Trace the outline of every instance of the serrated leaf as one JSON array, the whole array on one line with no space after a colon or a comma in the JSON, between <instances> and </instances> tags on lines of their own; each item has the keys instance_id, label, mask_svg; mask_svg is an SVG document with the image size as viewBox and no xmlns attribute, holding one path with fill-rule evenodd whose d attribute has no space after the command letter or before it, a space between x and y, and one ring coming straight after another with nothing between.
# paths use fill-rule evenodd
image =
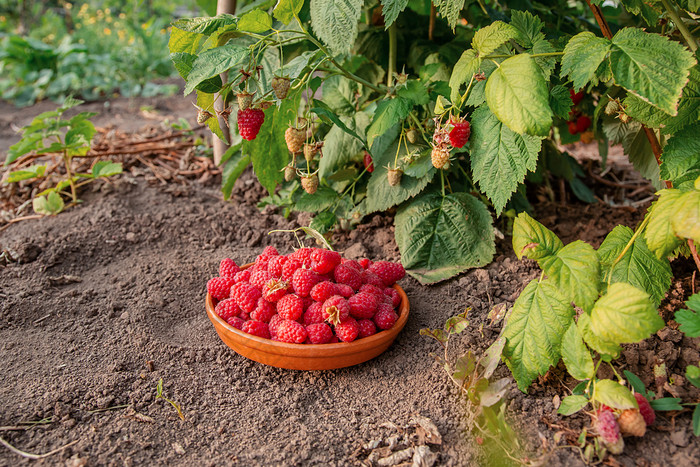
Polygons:
<instances>
[{"instance_id":1,"label":"serrated leaf","mask_svg":"<svg viewBox=\"0 0 700 467\"><path fill-rule=\"evenodd\" d=\"M639 393L645 397L647 397L647 392L644 384L639 377L627 370L624 370L625 377L635 391L635 392Z\"/></svg>"},{"instance_id":2,"label":"serrated leaf","mask_svg":"<svg viewBox=\"0 0 700 467\"><path fill-rule=\"evenodd\" d=\"M482 59L477 56L477 52L473 49L468 49L462 53L459 59L455 64L450 77L449 84L451 90L450 99L454 102L459 102L460 94L460 89L463 84L468 83L479 69Z\"/></svg>"},{"instance_id":3,"label":"serrated leaf","mask_svg":"<svg viewBox=\"0 0 700 467\"><path fill-rule=\"evenodd\" d=\"M400 87L396 92L398 96L410 101L415 105L420 105L420 106L428 104L430 99L428 91L424 84L418 80L411 79L406 82L404 86Z\"/></svg>"},{"instance_id":4,"label":"serrated leaf","mask_svg":"<svg viewBox=\"0 0 700 467\"><path fill-rule=\"evenodd\" d=\"M696 65L695 67L691 68L688 83L683 90L683 94L678 107L678 112L676 116L671 118L665 122L665 127L661 129L663 134L675 134L686 126L697 122L700 118L700 66Z\"/></svg>"},{"instance_id":5,"label":"serrated leaf","mask_svg":"<svg viewBox=\"0 0 700 467\"><path fill-rule=\"evenodd\" d=\"M567 76L572 80L574 88L577 91L581 89L594 79L597 70L609 53L611 46L611 42L606 39L597 37L592 32L581 32L570 39L565 48L562 58L562 64L561 73L562 77Z\"/></svg>"},{"instance_id":6,"label":"serrated leaf","mask_svg":"<svg viewBox=\"0 0 700 467\"><path fill-rule=\"evenodd\" d=\"M623 103L625 108L625 113L629 116L648 127L657 129L661 127L673 117L656 107L636 96L630 93L625 99Z\"/></svg>"},{"instance_id":7,"label":"serrated leaf","mask_svg":"<svg viewBox=\"0 0 700 467\"><path fill-rule=\"evenodd\" d=\"M33 209L37 214L48 215L55 215L64 210L64 202L60 195L54 191L52 191L46 196L38 196L32 200Z\"/></svg>"},{"instance_id":8,"label":"serrated leaf","mask_svg":"<svg viewBox=\"0 0 700 467\"><path fill-rule=\"evenodd\" d=\"M593 399L609 407L620 410L633 409L637 409L638 405L635 398L628 388L614 381L607 379L596 381L593 395Z\"/></svg>"},{"instance_id":9,"label":"serrated leaf","mask_svg":"<svg viewBox=\"0 0 700 467\"><path fill-rule=\"evenodd\" d=\"M364 130L369 124L369 118L365 112L358 112L352 117L337 117L348 131L346 131L338 125L333 125L324 138L323 155L319 163L319 177L326 178L337 170L354 161L361 161L362 155ZM352 132L361 139L359 139L348 132ZM356 130L361 134L359 135L354 131Z\"/></svg>"},{"instance_id":10,"label":"serrated leaf","mask_svg":"<svg viewBox=\"0 0 700 467\"><path fill-rule=\"evenodd\" d=\"M627 248L628 244L632 238L634 233L629 227L618 225L608 234L598 250L602 271L601 278L603 282L617 283L621 282L630 284L648 293L657 307L660 303L671 284L672 274L668 261L657 258L646 245L646 241L640 236ZM624 250L624 255L620 256Z\"/></svg>"},{"instance_id":11,"label":"serrated leaf","mask_svg":"<svg viewBox=\"0 0 700 467\"><path fill-rule=\"evenodd\" d=\"M537 57L534 57L535 62L540 69L545 80L549 80L551 74L556 66L557 60L556 56L541 56ZM547 54L557 52L550 42L543 37L541 37L536 39L529 53L533 54Z\"/></svg>"},{"instance_id":12,"label":"serrated leaf","mask_svg":"<svg viewBox=\"0 0 700 467\"><path fill-rule=\"evenodd\" d=\"M11 172L9 173L5 183L15 183L20 181L35 178L39 178L44 176L47 166L45 165L35 165L25 169Z\"/></svg>"},{"instance_id":13,"label":"serrated leaf","mask_svg":"<svg viewBox=\"0 0 700 467\"><path fill-rule=\"evenodd\" d=\"M467 193L453 193L443 197L440 193L428 192L400 207L395 218L395 238L401 254L402 262L408 273L423 284L433 283L449 278L470 268L481 267L491 261L495 252L494 235L491 216L483 203Z\"/></svg>"},{"instance_id":14,"label":"serrated leaf","mask_svg":"<svg viewBox=\"0 0 700 467\"><path fill-rule=\"evenodd\" d=\"M235 44L227 44L222 46L207 50L198 55L188 76L184 92L185 95L190 94L201 82L211 78L241 63L249 54L249 49Z\"/></svg>"},{"instance_id":15,"label":"serrated leaf","mask_svg":"<svg viewBox=\"0 0 700 467\"><path fill-rule=\"evenodd\" d=\"M294 18L301 10L304 4L304 0L279 0L276 5L273 11L274 17L281 22L286 25L290 23Z\"/></svg>"},{"instance_id":16,"label":"serrated leaf","mask_svg":"<svg viewBox=\"0 0 700 467\"><path fill-rule=\"evenodd\" d=\"M435 5L440 16L446 20L450 28L454 29L459 18L459 14L464 6L466 0L432 0L433 5Z\"/></svg>"},{"instance_id":17,"label":"serrated leaf","mask_svg":"<svg viewBox=\"0 0 700 467\"><path fill-rule=\"evenodd\" d=\"M591 323L591 330L604 341L617 344L628 343L635 343L647 338L652 334L662 328L664 324L648 294L627 283L614 283L608 289L607 293L596 302L590 315Z\"/></svg>"},{"instance_id":18,"label":"serrated leaf","mask_svg":"<svg viewBox=\"0 0 700 467\"><path fill-rule=\"evenodd\" d=\"M92 168L92 174L93 178L104 177L108 177L122 173L122 164L109 161L98 161Z\"/></svg>"},{"instance_id":19,"label":"serrated leaf","mask_svg":"<svg viewBox=\"0 0 700 467\"><path fill-rule=\"evenodd\" d=\"M678 411L683 410L683 406L681 405L682 399L678 398L662 398L649 401L652 408L656 411Z\"/></svg>"},{"instance_id":20,"label":"serrated leaf","mask_svg":"<svg viewBox=\"0 0 700 467\"><path fill-rule=\"evenodd\" d=\"M497 67L496 63L490 60L482 61L477 72L482 73L486 80L482 81L475 81L472 86L472 88L465 104L466 106L477 107L486 102L485 90L488 79L493 72Z\"/></svg>"},{"instance_id":21,"label":"serrated leaf","mask_svg":"<svg viewBox=\"0 0 700 467\"><path fill-rule=\"evenodd\" d=\"M196 55L185 53L171 53L170 57L176 70L181 77L186 80L193 66L196 59ZM207 93L215 93L221 90L222 84L221 76L217 75L199 83L194 89Z\"/></svg>"},{"instance_id":22,"label":"serrated leaf","mask_svg":"<svg viewBox=\"0 0 700 467\"><path fill-rule=\"evenodd\" d=\"M474 112L471 119L472 137L470 144L470 161L474 180L493 203L497 216L501 213L513 194L524 180L527 172L536 170L538 154L541 148L541 138L528 135L519 135L499 121L496 117L486 106L482 106Z\"/></svg>"},{"instance_id":23,"label":"serrated leaf","mask_svg":"<svg viewBox=\"0 0 700 467\"><path fill-rule=\"evenodd\" d=\"M268 13L259 9L254 9L249 12L241 16L238 23L238 29L242 31L257 33L262 33L272 29L272 19Z\"/></svg>"},{"instance_id":24,"label":"serrated leaf","mask_svg":"<svg viewBox=\"0 0 700 467\"><path fill-rule=\"evenodd\" d=\"M623 28L613 36L609 59L615 83L671 115L676 115L681 92L688 79L690 69L696 63L691 52L678 42L670 41L667 37L647 32L637 28Z\"/></svg>"},{"instance_id":25,"label":"serrated leaf","mask_svg":"<svg viewBox=\"0 0 700 467\"><path fill-rule=\"evenodd\" d=\"M515 218L513 226L513 249L519 260L525 256L534 260L538 260L553 255L563 247L561 240L550 230L535 220L528 213L522 212Z\"/></svg>"},{"instance_id":26,"label":"serrated leaf","mask_svg":"<svg viewBox=\"0 0 700 467\"><path fill-rule=\"evenodd\" d=\"M591 348L603 355L608 355L616 358L619 354L621 350L620 346L613 342L606 341L594 333L591 329L591 318L587 313L583 313L579 316L577 325L582 336L586 344Z\"/></svg>"},{"instance_id":27,"label":"serrated leaf","mask_svg":"<svg viewBox=\"0 0 700 467\"><path fill-rule=\"evenodd\" d=\"M185 31L174 27L170 29L170 35L168 45L168 49L170 53L179 53L196 54L200 44L200 43L207 37L201 34Z\"/></svg>"},{"instance_id":28,"label":"serrated leaf","mask_svg":"<svg viewBox=\"0 0 700 467\"><path fill-rule=\"evenodd\" d=\"M546 83L538 66L529 54L520 54L504 60L488 79L485 90L486 102L493 113L512 130L520 134L526 133L534 135L547 135L551 127L552 121L552 113L548 101L549 95Z\"/></svg>"},{"instance_id":29,"label":"serrated leaf","mask_svg":"<svg viewBox=\"0 0 700 467\"><path fill-rule=\"evenodd\" d=\"M594 364L590 352L584 343L579 328L573 320L563 337L561 345L561 352L562 358L570 375L579 380L583 380L591 378L594 374Z\"/></svg>"},{"instance_id":30,"label":"serrated leaf","mask_svg":"<svg viewBox=\"0 0 700 467\"><path fill-rule=\"evenodd\" d=\"M550 90L549 103L552 110L556 116L564 120L568 120L570 118L569 113L573 105L569 89L561 85L556 85Z\"/></svg>"},{"instance_id":31,"label":"serrated leaf","mask_svg":"<svg viewBox=\"0 0 700 467\"><path fill-rule=\"evenodd\" d=\"M386 29L394 23L400 13L405 9L408 4L408 0L381 0L382 8L382 13L384 17L385 29Z\"/></svg>"},{"instance_id":32,"label":"serrated leaf","mask_svg":"<svg viewBox=\"0 0 700 467\"><path fill-rule=\"evenodd\" d=\"M331 50L334 55L350 51L354 45L357 35L357 27L363 4L363 0L310 0L310 7L311 22L314 31L318 36Z\"/></svg>"},{"instance_id":33,"label":"serrated leaf","mask_svg":"<svg viewBox=\"0 0 700 467\"><path fill-rule=\"evenodd\" d=\"M40 148L43 144L43 135L40 133L30 134L26 134L16 143L9 148L4 164L5 167L19 158L27 154Z\"/></svg>"},{"instance_id":34,"label":"serrated leaf","mask_svg":"<svg viewBox=\"0 0 700 467\"><path fill-rule=\"evenodd\" d=\"M631 130L624 134L622 141L623 150L637 171L646 178L658 189L662 187L658 162L657 162L646 133L639 122L628 122L627 127Z\"/></svg>"},{"instance_id":35,"label":"serrated leaf","mask_svg":"<svg viewBox=\"0 0 700 467\"><path fill-rule=\"evenodd\" d=\"M646 228L644 234L647 245L652 252L660 259L665 258L681 243L680 239L676 236L670 220L676 211L676 204L681 194L680 190L670 189L664 189L659 192L659 199L653 203L648 214L649 220Z\"/></svg>"},{"instance_id":36,"label":"serrated leaf","mask_svg":"<svg viewBox=\"0 0 700 467\"><path fill-rule=\"evenodd\" d=\"M553 255L542 258L538 261L541 267L547 275L557 286L561 294L584 310L589 311L598 297L598 286L600 274L600 267L597 255L592 246L580 240L577 240L561 248Z\"/></svg>"},{"instance_id":37,"label":"serrated leaf","mask_svg":"<svg viewBox=\"0 0 700 467\"><path fill-rule=\"evenodd\" d=\"M588 398L582 395L571 395L563 398L560 406L556 413L564 416L568 416L573 414L579 411L585 407L588 403Z\"/></svg>"},{"instance_id":38,"label":"serrated leaf","mask_svg":"<svg viewBox=\"0 0 700 467\"><path fill-rule=\"evenodd\" d=\"M674 203L675 210L670 217L672 227L678 237L688 239L693 239L696 244L700 244L700 191L693 190L681 194Z\"/></svg>"},{"instance_id":39,"label":"serrated leaf","mask_svg":"<svg viewBox=\"0 0 700 467\"><path fill-rule=\"evenodd\" d=\"M548 279L541 281L535 279L530 282L522 292L514 304L513 309L504 328L503 335L507 340L503 353L506 363L511 370L520 390L524 392L534 379L548 371L552 365L556 365L561 356L561 345L562 337L572 321L574 311L569 302L560 295L555 285Z\"/></svg>"},{"instance_id":40,"label":"serrated leaf","mask_svg":"<svg viewBox=\"0 0 700 467\"><path fill-rule=\"evenodd\" d=\"M685 303L688 309L682 309L677 311L674 318L680 325L679 329L687 336L692 338L696 337L700 337L700 294L695 293Z\"/></svg>"},{"instance_id":41,"label":"serrated leaf","mask_svg":"<svg viewBox=\"0 0 700 467\"><path fill-rule=\"evenodd\" d=\"M236 24L238 22L238 18L229 14L222 14L212 17L207 17L185 18L174 21L171 25L175 28L185 31L199 34L208 35L223 27Z\"/></svg>"},{"instance_id":42,"label":"serrated leaf","mask_svg":"<svg viewBox=\"0 0 700 467\"><path fill-rule=\"evenodd\" d=\"M685 185L692 186L693 182L700 176L700 121L694 124L686 127L671 137L663 148L662 161L660 168L660 175L662 179L672 181L674 188L681 188Z\"/></svg>"},{"instance_id":43,"label":"serrated leaf","mask_svg":"<svg viewBox=\"0 0 700 467\"><path fill-rule=\"evenodd\" d=\"M659 17L659 13L650 6L654 2L645 2L642 0L624 0L622 3L627 11L635 15L641 16L649 26L653 27L657 25Z\"/></svg>"},{"instance_id":44,"label":"serrated leaf","mask_svg":"<svg viewBox=\"0 0 700 467\"><path fill-rule=\"evenodd\" d=\"M296 211L316 213L325 210L332 206L338 197L336 192L332 188L326 187L319 187L314 194L310 194L303 192L295 202L294 209Z\"/></svg>"},{"instance_id":45,"label":"serrated leaf","mask_svg":"<svg viewBox=\"0 0 700 467\"><path fill-rule=\"evenodd\" d=\"M517 31L517 36L516 40L525 48L531 48L534 42L543 37L542 30L544 24L539 17L533 16L530 12L526 11L513 10L511 13L511 20L510 25L514 27Z\"/></svg>"},{"instance_id":46,"label":"serrated leaf","mask_svg":"<svg viewBox=\"0 0 700 467\"><path fill-rule=\"evenodd\" d=\"M236 153L231 155L223 167L222 178L222 185L221 189L225 200L229 200L236 181L245 169L247 168L251 161L250 155L245 155L239 150L241 149L229 148Z\"/></svg>"},{"instance_id":47,"label":"serrated leaf","mask_svg":"<svg viewBox=\"0 0 700 467\"><path fill-rule=\"evenodd\" d=\"M516 39L519 34L518 30L511 25L500 21L495 21L489 25L478 30L474 35L472 42L472 47L478 52L478 56L482 58L493 52L504 43L512 39Z\"/></svg>"},{"instance_id":48,"label":"serrated leaf","mask_svg":"<svg viewBox=\"0 0 700 467\"><path fill-rule=\"evenodd\" d=\"M410 112L413 106L412 101L399 97L392 99L386 99L378 104L373 120L367 131L367 143L371 146L376 138L384 134L391 128L406 118Z\"/></svg>"}]
</instances>

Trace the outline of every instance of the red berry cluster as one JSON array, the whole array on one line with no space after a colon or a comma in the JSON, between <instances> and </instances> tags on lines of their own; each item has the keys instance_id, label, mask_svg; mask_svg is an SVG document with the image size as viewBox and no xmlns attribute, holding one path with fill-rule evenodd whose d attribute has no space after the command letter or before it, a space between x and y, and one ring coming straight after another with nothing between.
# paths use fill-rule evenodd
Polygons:
<instances>
[{"instance_id":1,"label":"red berry cluster","mask_svg":"<svg viewBox=\"0 0 700 467\"><path fill-rule=\"evenodd\" d=\"M569 112L570 119L567 124L569 133L573 135L583 133L589 129L592 122L590 118L579 110L575 108ZM578 105L582 100L584 96L583 89L577 93L572 89L570 89L571 98L574 106Z\"/></svg>"},{"instance_id":2,"label":"red berry cluster","mask_svg":"<svg viewBox=\"0 0 700 467\"><path fill-rule=\"evenodd\" d=\"M402 300L393 285L406 275L401 263L363 259L358 261L345 259L337 252L316 248L301 248L287 255L280 255L274 247L267 246L250 267L242 270L229 258L220 261L219 276L208 280L207 290L215 302L215 313L230 325L252 335L283 342L303 344L320 344L353 341L393 327L398 319L397 308Z\"/></svg>"}]
</instances>

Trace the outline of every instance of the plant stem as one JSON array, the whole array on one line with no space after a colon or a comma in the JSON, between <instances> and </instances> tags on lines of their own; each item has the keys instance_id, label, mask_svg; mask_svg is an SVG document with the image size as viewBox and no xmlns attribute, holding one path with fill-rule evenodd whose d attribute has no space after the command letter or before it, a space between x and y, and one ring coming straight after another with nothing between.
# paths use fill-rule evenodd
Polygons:
<instances>
[{"instance_id":1,"label":"plant stem","mask_svg":"<svg viewBox=\"0 0 700 467\"><path fill-rule=\"evenodd\" d=\"M613 35L609 26L603 15L602 11L599 6L591 4L590 0L586 0L586 2L593 13L596 20L599 26L604 37L608 39L612 39Z\"/></svg>"},{"instance_id":2,"label":"plant stem","mask_svg":"<svg viewBox=\"0 0 700 467\"><path fill-rule=\"evenodd\" d=\"M692 239L688 239L688 245L697 268L700 272L700 257L699 257L693 240Z\"/></svg>"},{"instance_id":3,"label":"plant stem","mask_svg":"<svg viewBox=\"0 0 700 467\"><path fill-rule=\"evenodd\" d=\"M472 75L472 77L468 86L464 94L464 95L461 96L458 108L460 110L466 100L467 96L468 96L474 81L474 75Z\"/></svg>"},{"instance_id":4,"label":"plant stem","mask_svg":"<svg viewBox=\"0 0 700 467\"><path fill-rule=\"evenodd\" d=\"M441 182L441 190L442 196L444 199L445 195L445 186L444 171L442 170L440 170Z\"/></svg>"},{"instance_id":5,"label":"plant stem","mask_svg":"<svg viewBox=\"0 0 700 467\"><path fill-rule=\"evenodd\" d=\"M530 54L530 56L534 58L539 57L562 56L565 52L549 52L551 53L546 53ZM498 54L494 55L488 55L482 58L484 59L488 59L507 58L514 56L515 55L505 54Z\"/></svg>"},{"instance_id":6,"label":"plant stem","mask_svg":"<svg viewBox=\"0 0 700 467\"><path fill-rule=\"evenodd\" d=\"M389 28L389 51L387 79L387 87L393 87L394 75L396 71L397 55L397 36L396 23L394 22Z\"/></svg>"},{"instance_id":7,"label":"plant stem","mask_svg":"<svg viewBox=\"0 0 700 467\"><path fill-rule=\"evenodd\" d=\"M68 178L71 188L72 203L77 203L77 196L75 182L73 179L71 164L71 157L68 156L66 150L63 151L63 158Z\"/></svg>"},{"instance_id":8,"label":"plant stem","mask_svg":"<svg viewBox=\"0 0 700 467\"><path fill-rule=\"evenodd\" d=\"M431 2L431 7L429 21L428 40L433 41L434 30L436 17L436 9L435 5Z\"/></svg>"},{"instance_id":9,"label":"plant stem","mask_svg":"<svg viewBox=\"0 0 700 467\"><path fill-rule=\"evenodd\" d=\"M695 39L692 34L679 16L674 6L671 5L668 0L661 0L664 7L667 11L669 16L676 25L679 31L686 41L689 47L694 54L697 51L698 47L697 41Z\"/></svg>"}]
</instances>

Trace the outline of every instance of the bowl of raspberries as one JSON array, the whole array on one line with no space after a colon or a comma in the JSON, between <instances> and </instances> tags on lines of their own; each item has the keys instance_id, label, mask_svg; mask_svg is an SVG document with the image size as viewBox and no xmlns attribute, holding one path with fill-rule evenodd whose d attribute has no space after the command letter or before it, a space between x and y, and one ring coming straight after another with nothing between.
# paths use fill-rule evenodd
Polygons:
<instances>
[{"instance_id":1,"label":"bowl of raspberries","mask_svg":"<svg viewBox=\"0 0 700 467\"><path fill-rule=\"evenodd\" d=\"M402 264L387 261L353 260L345 259L337 252L327 249L302 247L287 255L281 255L275 247L267 246L254 262L239 267L234 260L227 258L220 261L219 276L210 279L207 284L206 308L208 316L223 342L242 356L264 364L286 369L307 370L335 369L355 365L376 357L388 348L406 323L409 312L408 297L396 282L406 276Z\"/></svg>"}]
</instances>

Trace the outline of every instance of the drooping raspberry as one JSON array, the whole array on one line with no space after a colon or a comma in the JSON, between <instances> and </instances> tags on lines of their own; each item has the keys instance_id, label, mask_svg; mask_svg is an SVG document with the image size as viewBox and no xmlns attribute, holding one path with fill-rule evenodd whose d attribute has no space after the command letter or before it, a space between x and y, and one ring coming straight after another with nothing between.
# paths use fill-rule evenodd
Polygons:
<instances>
[{"instance_id":1,"label":"drooping raspberry","mask_svg":"<svg viewBox=\"0 0 700 467\"><path fill-rule=\"evenodd\" d=\"M302 321L304 325L319 323L323 322L324 320L322 308L323 303L319 302L313 302L304 313Z\"/></svg>"},{"instance_id":2,"label":"drooping raspberry","mask_svg":"<svg viewBox=\"0 0 700 467\"><path fill-rule=\"evenodd\" d=\"M375 286L383 290L386 286L381 278L375 273L371 269L373 265L369 269L365 270L362 274L363 284L370 284Z\"/></svg>"},{"instance_id":3,"label":"drooping raspberry","mask_svg":"<svg viewBox=\"0 0 700 467\"><path fill-rule=\"evenodd\" d=\"M223 277L214 277L207 282L207 291L214 299L218 300L222 300L229 297L231 292L231 288L234 284L234 281L232 279Z\"/></svg>"},{"instance_id":4,"label":"drooping raspberry","mask_svg":"<svg viewBox=\"0 0 700 467\"><path fill-rule=\"evenodd\" d=\"M339 252L323 249L316 249L311 253L312 269L319 274L327 274L332 272L341 262L341 256Z\"/></svg>"},{"instance_id":5,"label":"drooping raspberry","mask_svg":"<svg viewBox=\"0 0 700 467\"><path fill-rule=\"evenodd\" d=\"M399 168L395 168L391 169L388 169L387 174L387 179L390 186L395 187L393 186L398 186L400 184L403 173L403 171Z\"/></svg>"},{"instance_id":6,"label":"drooping raspberry","mask_svg":"<svg viewBox=\"0 0 700 467\"><path fill-rule=\"evenodd\" d=\"M220 262L219 271L219 276L227 278L234 278L235 274L239 272L240 270L239 266L233 260L229 258L225 258Z\"/></svg>"},{"instance_id":7,"label":"drooping raspberry","mask_svg":"<svg viewBox=\"0 0 700 467\"><path fill-rule=\"evenodd\" d=\"M238 110L237 117L239 133L243 139L250 141L256 138L264 121L265 115L262 109L249 108L244 110Z\"/></svg>"},{"instance_id":8,"label":"drooping raspberry","mask_svg":"<svg viewBox=\"0 0 700 467\"><path fill-rule=\"evenodd\" d=\"M270 339L270 334L268 324L260 321L250 320L245 322L242 326L241 330L246 333L267 339Z\"/></svg>"},{"instance_id":9,"label":"drooping raspberry","mask_svg":"<svg viewBox=\"0 0 700 467\"><path fill-rule=\"evenodd\" d=\"M349 285L343 284L336 284L336 294L341 296L345 298L349 298L350 297L354 294L354 290Z\"/></svg>"},{"instance_id":10,"label":"drooping raspberry","mask_svg":"<svg viewBox=\"0 0 700 467\"><path fill-rule=\"evenodd\" d=\"M647 426L653 425L655 421L655 411L651 406L649 402L643 395L639 393L634 394L636 400L638 404L639 410L644 419Z\"/></svg>"},{"instance_id":11,"label":"drooping raspberry","mask_svg":"<svg viewBox=\"0 0 700 467\"><path fill-rule=\"evenodd\" d=\"M251 268L250 268L243 270L235 274L234 278L234 282L236 283L243 282L248 282L252 273Z\"/></svg>"},{"instance_id":12,"label":"drooping raspberry","mask_svg":"<svg viewBox=\"0 0 700 467\"><path fill-rule=\"evenodd\" d=\"M391 286L405 276L405 268L399 263L384 261L378 261L373 263L368 270L376 273L386 286Z\"/></svg>"},{"instance_id":13,"label":"drooping raspberry","mask_svg":"<svg viewBox=\"0 0 700 467\"><path fill-rule=\"evenodd\" d=\"M229 325L237 329L241 330L243 325L245 322L243 319L237 316L233 316L228 319L227 322Z\"/></svg>"},{"instance_id":14,"label":"drooping raspberry","mask_svg":"<svg viewBox=\"0 0 700 467\"><path fill-rule=\"evenodd\" d=\"M378 328L384 330L389 329L394 326L394 325L398 319L398 316L390 305L384 304L379 304L376 312L373 319Z\"/></svg>"},{"instance_id":15,"label":"drooping raspberry","mask_svg":"<svg viewBox=\"0 0 700 467\"><path fill-rule=\"evenodd\" d=\"M358 321L359 331L358 338L363 338L368 337L377 333L377 329L375 324L372 320L368 319L362 319Z\"/></svg>"},{"instance_id":16,"label":"drooping raspberry","mask_svg":"<svg viewBox=\"0 0 700 467\"><path fill-rule=\"evenodd\" d=\"M244 91L236 94L239 109L244 111L250 108L253 98L253 94Z\"/></svg>"},{"instance_id":17,"label":"drooping raspberry","mask_svg":"<svg viewBox=\"0 0 700 467\"><path fill-rule=\"evenodd\" d=\"M290 79L287 77L280 77L274 76L271 81L271 87L274 92L276 97L281 100L285 98L287 94L290 87Z\"/></svg>"},{"instance_id":18,"label":"drooping raspberry","mask_svg":"<svg viewBox=\"0 0 700 467\"><path fill-rule=\"evenodd\" d=\"M350 306L347 300L343 297L339 295L334 295L324 302L322 306L323 318L324 320L336 325L349 318L350 314Z\"/></svg>"},{"instance_id":19,"label":"drooping raspberry","mask_svg":"<svg viewBox=\"0 0 700 467\"><path fill-rule=\"evenodd\" d=\"M359 325L354 318L350 317L336 325L334 329L336 335L340 341L345 342L351 342L357 339L359 332Z\"/></svg>"},{"instance_id":20,"label":"drooping raspberry","mask_svg":"<svg viewBox=\"0 0 700 467\"><path fill-rule=\"evenodd\" d=\"M582 133L586 131L591 125L591 120L588 116L584 115L581 115L576 121L576 128L578 133Z\"/></svg>"},{"instance_id":21,"label":"drooping raspberry","mask_svg":"<svg viewBox=\"0 0 700 467\"><path fill-rule=\"evenodd\" d=\"M224 320L227 321L231 318L239 316L240 312L240 308L232 298L228 298L221 301L216 305L215 309L215 313Z\"/></svg>"},{"instance_id":22,"label":"drooping raspberry","mask_svg":"<svg viewBox=\"0 0 700 467\"><path fill-rule=\"evenodd\" d=\"M234 299L241 309L247 313L251 313L256 308L258 299L261 297L261 292L254 286L247 282L241 282L234 285L231 290L231 297Z\"/></svg>"},{"instance_id":23,"label":"drooping raspberry","mask_svg":"<svg viewBox=\"0 0 700 467\"><path fill-rule=\"evenodd\" d=\"M325 344L329 342L333 337L333 332L330 327L325 323L321 322L307 325L306 328L309 343L314 344Z\"/></svg>"},{"instance_id":24,"label":"drooping raspberry","mask_svg":"<svg viewBox=\"0 0 700 467\"><path fill-rule=\"evenodd\" d=\"M274 277L279 278L282 276L283 265L287 262L288 259L287 256L280 255L276 256L272 256L268 262L268 270Z\"/></svg>"},{"instance_id":25,"label":"drooping raspberry","mask_svg":"<svg viewBox=\"0 0 700 467\"><path fill-rule=\"evenodd\" d=\"M301 177L301 184L303 189L309 194L313 194L317 191L319 184L318 176L316 174L312 174L307 176Z\"/></svg>"},{"instance_id":26,"label":"drooping raspberry","mask_svg":"<svg viewBox=\"0 0 700 467\"><path fill-rule=\"evenodd\" d=\"M620 428L613 412L609 410L599 410L596 415L595 424L595 428L601 440L611 453L616 454L620 454L625 446L620 432Z\"/></svg>"},{"instance_id":27,"label":"drooping raspberry","mask_svg":"<svg viewBox=\"0 0 700 467\"><path fill-rule=\"evenodd\" d=\"M365 150L363 158L363 162L364 166L368 173L372 173L374 170L374 166L372 157L370 153L366 151Z\"/></svg>"},{"instance_id":28,"label":"drooping raspberry","mask_svg":"<svg viewBox=\"0 0 700 467\"><path fill-rule=\"evenodd\" d=\"M618 422L621 433L634 436L641 437L645 434L647 425L639 410L635 409L630 409L622 411L618 418Z\"/></svg>"},{"instance_id":29,"label":"drooping raspberry","mask_svg":"<svg viewBox=\"0 0 700 467\"><path fill-rule=\"evenodd\" d=\"M298 153L302 150L306 137L306 131L302 129L298 129L294 127L289 127L285 132L285 140L289 151L294 154Z\"/></svg>"},{"instance_id":30,"label":"drooping raspberry","mask_svg":"<svg viewBox=\"0 0 700 467\"><path fill-rule=\"evenodd\" d=\"M310 297L314 300L318 302L323 302L333 295L337 293L335 284L329 281L322 281L313 286L310 292Z\"/></svg>"},{"instance_id":31,"label":"drooping raspberry","mask_svg":"<svg viewBox=\"0 0 700 467\"><path fill-rule=\"evenodd\" d=\"M376 314L378 303L377 296L367 292L360 292L347 299L350 306L350 315L358 319L370 319Z\"/></svg>"},{"instance_id":32,"label":"drooping raspberry","mask_svg":"<svg viewBox=\"0 0 700 467\"><path fill-rule=\"evenodd\" d=\"M304 312L303 303L301 298L292 294L287 294L277 302L277 312L283 319L292 320L297 320L301 318Z\"/></svg>"},{"instance_id":33,"label":"drooping raspberry","mask_svg":"<svg viewBox=\"0 0 700 467\"><path fill-rule=\"evenodd\" d=\"M258 270L252 273L250 278L249 283L260 290L262 290L266 283L275 278L266 268L264 269Z\"/></svg>"},{"instance_id":34,"label":"drooping raspberry","mask_svg":"<svg viewBox=\"0 0 700 467\"><path fill-rule=\"evenodd\" d=\"M283 342L300 344L307 340L308 334L305 327L297 321L284 319L276 324L276 336L279 341Z\"/></svg>"},{"instance_id":35,"label":"drooping raspberry","mask_svg":"<svg viewBox=\"0 0 700 467\"><path fill-rule=\"evenodd\" d=\"M438 169L445 169L449 168L449 164L450 152L446 148L439 146L435 146L431 152L431 161L433 166Z\"/></svg>"},{"instance_id":36,"label":"drooping raspberry","mask_svg":"<svg viewBox=\"0 0 700 467\"><path fill-rule=\"evenodd\" d=\"M277 279L273 278L268 281L263 285L262 290L262 294L263 298L269 302L274 303L278 301L287 294L289 283L282 279Z\"/></svg>"},{"instance_id":37,"label":"drooping raspberry","mask_svg":"<svg viewBox=\"0 0 700 467\"><path fill-rule=\"evenodd\" d=\"M356 269L348 264L344 263L337 266L333 272L334 278L337 283L346 284L353 288L353 290L357 290L361 287L362 283L362 276L361 272Z\"/></svg>"},{"instance_id":38,"label":"drooping raspberry","mask_svg":"<svg viewBox=\"0 0 700 467\"><path fill-rule=\"evenodd\" d=\"M269 302L261 297L258 301L255 309L250 312L250 317L254 320L260 321L268 323L272 317L272 316L276 314L276 309L275 305Z\"/></svg>"},{"instance_id":39,"label":"drooping raspberry","mask_svg":"<svg viewBox=\"0 0 700 467\"><path fill-rule=\"evenodd\" d=\"M451 121L453 128L449 134L450 143L457 148L462 148L468 141L471 133L470 124L468 121Z\"/></svg>"},{"instance_id":40,"label":"drooping raspberry","mask_svg":"<svg viewBox=\"0 0 700 467\"><path fill-rule=\"evenodd\" d=\"M572 99L573 104L576 105L580 103L584 96L584 91L582 90L578 91L580 92L575 92L573 88L570 88L570 95Z\"/></svg>"},{"instance_id":41,"label":"drooping raspberry","mask_svg":"<svg viewBox=\"0 0 700 467\"><path fill-rule=\"evenodd\" d=\"M394 308L398 307L401 302L401 298L397 290L392 287L387 287L384 291L385 295L390 297L391 299L391 303Z\"/></svg>"},{"instance_id":42,"label":"drooping raspberry","mask_svg":"<svg viewBox=\"0 0 700 467\"><path fill-rule=\"evenodd\" d=\"M293 273L291 284L296 294L301 297L305 297L308 296L313 286L317 284L320 279L314 271L308 269L300 268Z\"/></svg>"},{"instance_id":43,"label":"drooping raspberry","mask_svg":"<svg viewBox=\"0 0 700 467\"><path fill-rule=\"evenodd\" d=\"M302 267L303 262L300 259L292 257L289 255L287 261L283 263L282 269L282 273L281 278L291 283L294 274L298 269Z\"/></svg>"}]
</instances>

